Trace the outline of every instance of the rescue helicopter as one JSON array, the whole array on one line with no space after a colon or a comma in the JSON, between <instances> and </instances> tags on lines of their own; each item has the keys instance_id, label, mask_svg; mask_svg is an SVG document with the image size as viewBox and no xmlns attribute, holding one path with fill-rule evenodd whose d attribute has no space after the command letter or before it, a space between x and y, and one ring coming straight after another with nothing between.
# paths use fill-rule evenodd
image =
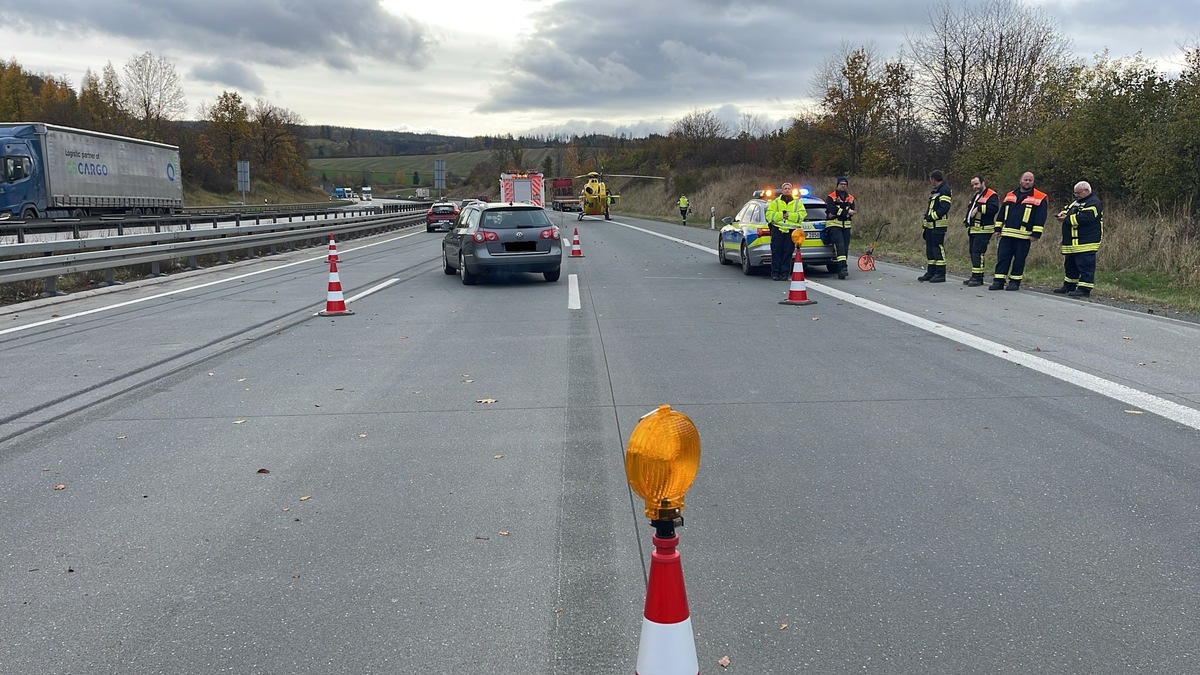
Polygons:
<instances>
[{"instance_id":1,"label":"rescue helicopter","mask_svg":"<svg viewBox=\"0 0 1200 675\"><path fill-rule=\"evenodd\" d=\"M605 174L601 171L594 171L575 177L576 179L587 178L580 195L581 208L577 220L581 220L587 215L603 215L606 220L610 220L610 206L619 200L620 195L610 192L605 182ZM657 176L616 174L608 174L609 177L654 179L665 180L665 177Z\"/></svg>"}]
</instances>

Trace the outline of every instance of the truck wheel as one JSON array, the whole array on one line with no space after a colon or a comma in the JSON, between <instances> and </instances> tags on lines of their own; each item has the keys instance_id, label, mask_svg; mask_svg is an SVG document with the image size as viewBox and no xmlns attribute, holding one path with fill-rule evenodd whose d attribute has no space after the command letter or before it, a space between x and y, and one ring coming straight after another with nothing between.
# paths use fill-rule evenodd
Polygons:
<instances>
[{"instance_id":1,"label":"truck wheel","mask_svg":"<svg viewBox=\"0 0 1200 675\"><path fill-rule=\"evenodd\" d=\"M21 220L29 221L30 220L36 220L38 216L36 209L32 207L26 207L22 212L21 216Z\"/></svg>"},{"instance_id":2,"label":"truck wheel","mask_svg":"<svg viewBox=\"0 0 1200 675\"><path fill-rule=\"evenodd\" d=\"M87 217L86 213L82 208L76 208L71 211L71 218L82 219Z\"/></svg>"}]
</instances>

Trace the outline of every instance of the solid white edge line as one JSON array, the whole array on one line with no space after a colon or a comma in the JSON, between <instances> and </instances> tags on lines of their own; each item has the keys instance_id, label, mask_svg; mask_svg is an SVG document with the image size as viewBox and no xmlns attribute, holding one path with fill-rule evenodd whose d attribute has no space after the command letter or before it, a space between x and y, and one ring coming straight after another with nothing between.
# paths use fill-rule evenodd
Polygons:
<instances>
[{"instance_id":1,"label":"solid white edge line","mask_svg":"<svg viewBox=\"0 0 1200 675\"><path fill-rule=\"evenodd\" d=\"M816 282L809 282L807 287L835 298L877 313L925 331L943 336L955 342L1115 400L1144 410L1200 431L1200 411L1190 407L1033 355L1005 345L958 330ZM612 220L614 224L716 254L715 250L698 244Z\"/></svg>"},{"instance_id":2,"label":"solid white edge line","mask_svg":"<svg viewBox=\"0 0 1200 675\"><path fill-rule=\"evenodd\" d=\"M284 264L222 279L152 295L62 316L0 330L1 336L35 328L138 304L178 294L219 285L290 267L328 259L328 250L320 256ZM342 254L364 249L417 235L417 231L404 235L338 252L341 259Z\"/></svg>"},{"instance_id":3,"label":"solid white edge line","mask_svg":"<svg viewBox=\"0 0 1200 675\"><path fill-rule=\"evenodd\" d=\"M576 310L581 308L581 299L577 275L575 274L569 274L568 279L568 309Z\"/></svg>"}]
</instances>

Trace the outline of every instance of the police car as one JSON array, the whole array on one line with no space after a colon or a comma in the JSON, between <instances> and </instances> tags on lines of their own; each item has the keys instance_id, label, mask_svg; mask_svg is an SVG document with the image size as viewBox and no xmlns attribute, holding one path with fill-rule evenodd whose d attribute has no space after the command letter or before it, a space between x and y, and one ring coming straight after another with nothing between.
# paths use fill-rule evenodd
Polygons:
<instances>
[{"instance_id":1,"label":"police car","mask_svg":"<svg viewBox=\"0 0 1200 675\"><path fill-rule=\"evenodd\" d=\"M769 268L771 262L770 233L766 220L767 206L779 191L775 187L754 191L753 197L742 206L736 216L723 218L724 225L720 230L717 248L718 260L723 265L740 264L744 274L751 275ZM822 242L826 216L824 200L812 196L809 188L804 187L793 191L796 198L801 200L808 214L802 226L805 232L805 239L801 249L802 260L805 266L824 264L829 272L836 273L838 268L833 247Z\"/></svg>"}]
</instances>

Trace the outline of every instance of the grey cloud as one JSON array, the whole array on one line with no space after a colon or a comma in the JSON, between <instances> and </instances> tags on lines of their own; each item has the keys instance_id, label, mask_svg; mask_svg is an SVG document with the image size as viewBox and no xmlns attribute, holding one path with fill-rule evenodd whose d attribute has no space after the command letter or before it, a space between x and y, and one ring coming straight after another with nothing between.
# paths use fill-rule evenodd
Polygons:
<instances>
[{"instance_id":1,"label":"grey cloud","mask_svg":"<svg viewBox=\"0 0 1200 675\"><path fill-rule=\"evenodd\" d=\"M98 33L128 38L157 46L159 50L192 51L283 67L321 63L338 70L355 71L359 59L366 57L418 70L426 66L435 41L426 27L411 18L395 16L385 11L376 0L343 0L333 4L318 0L207 0L199 2L163 2L159 0L107 0L101 3L78 0L49 0L36 5L29 3L6 8L5 14L27 29L53 34ZM51 23L44 20L47 15L56 17Z\"/></svg>"},{"instance_id":2,"label":"grey cloud","mask_svg":"<svg viewBox=\"0 0 1200 675\"><path fill-rule=\"evenodd\" d=\"M221 59L217 61L203 64L193 68L190 72L191 76L199 80L230 87L236 90L249 92L255 94L262 94L266 91L265 83L254 71L243 63L225 59Z\"/></svg>"}]
</instances>

